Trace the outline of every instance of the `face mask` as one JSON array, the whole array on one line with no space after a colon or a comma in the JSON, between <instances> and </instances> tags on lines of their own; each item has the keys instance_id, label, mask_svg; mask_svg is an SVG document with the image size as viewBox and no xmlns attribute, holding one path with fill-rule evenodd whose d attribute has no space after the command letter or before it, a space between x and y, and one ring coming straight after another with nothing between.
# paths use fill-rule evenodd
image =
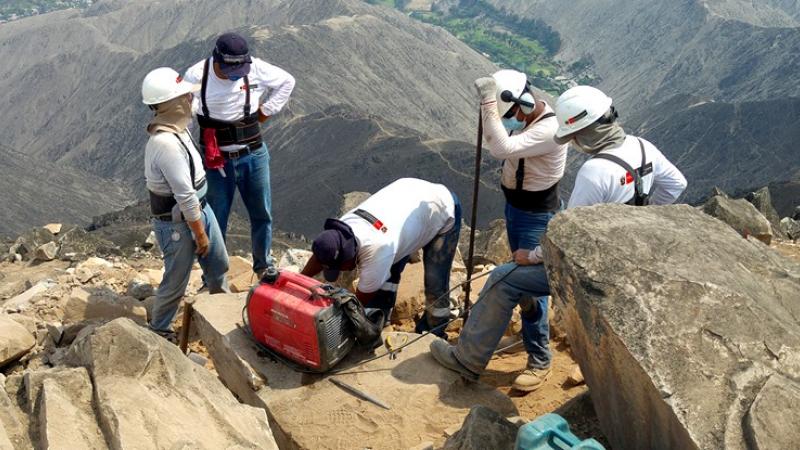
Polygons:
<instances>
[{"instance_id":1,"label":"face mask","mask_svg":"<svg viewBox=\"0 0 800 450\"><path fill-rule=\"evenodd\" d=\"M502 118L502 123L505 129L510 132L513 131L518 131L524 129L526 124L524 121L520 121L514 117L506 119L507 118Z\"/></svg>"}]
</instances>

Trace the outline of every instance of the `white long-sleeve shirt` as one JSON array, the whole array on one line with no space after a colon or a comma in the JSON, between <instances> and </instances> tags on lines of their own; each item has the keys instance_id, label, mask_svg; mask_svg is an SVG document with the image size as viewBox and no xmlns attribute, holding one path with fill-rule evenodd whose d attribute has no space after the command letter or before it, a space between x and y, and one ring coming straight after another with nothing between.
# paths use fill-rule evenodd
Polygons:
<instances>
[{"instance_id":1,"label":"white long-sleeve shirt","mask_svg":"<svg viewBox=\"0 0 800 450\"><path fill-rule=\"evenodd\" d=\"M573 191L569 201L568 208L605 203L626 203L634 197L634 184L626 175L627 171L616 163L604 159L594 158L587 161L578 172ZM672 204L687 187L687 178L651 143L643 139L647 163L653 163L653 172L643 177L643 185L645 193L652 191L650 204L655 205ZM622 159L634 169L640 168L642 161L639 138L629 135L622 146L601 151Z\"/></svg>"},{"instance_id":2,"label":"white long-sleeve shirt","mask_svg":"<svg viewBox=\"0 0 800 450\"><path fill-rule=\"evenodd\" d=\"M187 221L196 221L201 219L201 213L199 197L205 194L203 192L197 193L194 186L200 183L205 177L205 173L202 163L202 159L188 133L184 131L177 136L168 132L162 132L151 135L146 145L145 152L145 171L146 185L148 190L163 196L173 196L177 203L172 214L174 218L180 217L181 211ZM190 161L194 163L195 181L191 179ZM191 153L191 160L185 149L188 148ZM184 143L185 148L178 139Z\"/></svg>"},{"instance_id":3,"label":"white long-sleeve shirt","mask_svg":"<svg viewBox=\"0 0 800 450\"><path fill-rule=\"evenodd\" d=\"M279 112L288 101L295 86L295 80L293 76L284 70L253 56L248 79L251 93L250 94L251 113L256 112L259 108L264 115L270 116ZM236 121L244 118L244 107L246 95L244 88L244 79L233 81L217 77L213 68L213 61L209 59L209 66L206 96L206 103L211 118L226 121ZM189 68L183 78L190 83L201 84L205 59ZM201 96L199 92L194 96L193 109L195 114L202 114ZM262 97L266 92L268 96L262 104Z\"/></svg>"},{"instance_id":4,"label":"white long-sleeve shirt","mask_svg":"<svg viewBox=\"0 0 800 450\"><path fill-rule=\"evenodd\" d=\"M488 150L494 158L504 160L501 179L502 185L511 190L516 187L516 172L518 168L519 159L525 159L523 189L529 191L543 191L553 186L564 176L568 145L559 145L553 140L559 124L555 117L544 119L510 136L503 126L495 103L491 102L482 106L484 126L484 139ZM544 115L554 111L545 103Z\"/></svg>"}]
</instances>

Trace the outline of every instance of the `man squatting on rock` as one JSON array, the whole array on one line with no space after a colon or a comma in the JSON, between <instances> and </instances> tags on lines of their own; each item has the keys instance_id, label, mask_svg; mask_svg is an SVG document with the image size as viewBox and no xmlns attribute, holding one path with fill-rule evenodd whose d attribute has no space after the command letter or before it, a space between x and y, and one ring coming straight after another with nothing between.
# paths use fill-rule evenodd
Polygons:
<instances>
[{"instance_id":1,"label":"man squatting on rock","mask_svg":"<svg viewBox=\"0 0 800 450\"><path fill-rule=\"evenodd\" d=\"M593 156L580 168L568 208L605 203L624 203L637 206L671 204L677 199L687 186L686 178L654 145L643 139L627 135L616 121L617 115L610 98L593 87L579 86L567 90L558 98L555 108L559 126L555 140L560 144L571 143L577 150ZM515 262L498 267L491 275L474 306L455 347L440 339L431 343L430 350L435 359L444 366L459 373L468 380L477 380L489 362L510 320L514 308L523 298L547 296L550 292L547 275L544 268L541 247L514 253Z\"/></svg>"},{"instance_id":2,"label":"man squatting on rock","mask_svg":"<svg viewBox=\"0 0 800 450\"><path fill-rule=\"evenodd\" d=\"M142 85L142 101L156 113L146 129L150 136L145 149L145 177L150 196L153 229L163 254L165 269L163 278L157 291L149 328L165 337L175 338L171 325L187 286L196 255L211 293L227 292L226 273L228 269L228 254L213 211L206 202L206 178L200 156L187 129L192 117L192 92L198 91L196 86L183 80L177 72L169 68L158 68L147 74Z\"/></svg>"},{"instance_id":3,"label":"man squatting on rock","mask_svg":"<svg viewBox=\"0 0 800 450\"><path fill-rule=\"evenodd\" d=\"M449 286L450 273L459 238L461 223L461 204L455 194L442 185L414 178L402 178L390 184L338 219L327 219L323 230L312 243L312 256L301 273L313 277L322 271L329 282L336 281L341 270L349 271L358 268L359 278L356 295L367 308L381 309L387 321L395 304L401 274L411 255L422 249L423 254L426 312L416 325L417 333L429 330L439 336L445 336L443 324L449 320L450 312Z\"/></svg>"},{"instance_id":4,"label":"man squatting on rock","mask_svg":"<svg viewBox=\"0 0 800 450\"><path fill-rule=\"evenodd\" d=\"M251 227L253 270L260 277L264 270L273 264L270 255L272 228L270 176L268 148L262 137L260 125L282 109L288 101L295 85L295 79L284 70L250 55L247 40L235 33L225 33L218 38L211 57L197 63L186 71L185 78L188 82L201 84L201 90L193 105L200 128L200 145L204 150L208 184L208 202L218 218L222 236L226 236L228 220L236 188L238 189L247 210ZM268 96L262 101L262 96L268 92Z\"/></svg>"},{"instance_id":5,"label":"man squatting on rock","mask_svg":"<svg viewBox=\"0 0 800 450\"><path fill-rule=\"evenodd\" d=\"M480 95L485 144L492 156L503 161L501 187L506 199L505 214L508 240L511 252L536 248L549 222L562 205L559 195L559 183L564 173L568 146L553 141L559 125L552 108L543 100L535 98L532 86L525 74L512 70L501 70L491 76L474 81ZM523 298L520 302L523 342L528 354L527 368L514 381L512 386L517 390L529 392L541 386L549 376L552 357L549 346L548 296Z\"/></svg>"}]
</instances>

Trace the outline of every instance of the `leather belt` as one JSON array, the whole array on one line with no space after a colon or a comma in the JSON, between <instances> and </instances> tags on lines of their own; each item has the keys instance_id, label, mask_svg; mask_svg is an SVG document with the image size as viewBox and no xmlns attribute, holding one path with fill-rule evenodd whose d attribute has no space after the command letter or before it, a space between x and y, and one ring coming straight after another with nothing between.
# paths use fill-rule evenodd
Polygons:
<instances>
[{"instance_id":1,"label":"leather belt","mask_svg":"<svg viewBox=\"0 0 800 450\"><path fill-rule=\"evenodd\" d=\"M225 159L237 159L241 157L245 156L257 150L262 147L262 142L258 141L250 144L246 147L240 150L236 151L226 151L222 150L221 153Z\"/></svg>"}]
</instances>

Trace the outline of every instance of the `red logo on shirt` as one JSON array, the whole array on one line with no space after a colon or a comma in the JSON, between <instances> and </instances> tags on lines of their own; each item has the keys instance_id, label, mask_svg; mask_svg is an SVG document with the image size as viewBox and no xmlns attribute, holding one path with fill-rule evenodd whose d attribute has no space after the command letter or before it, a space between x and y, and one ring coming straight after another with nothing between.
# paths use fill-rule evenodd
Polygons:
<instances>
[{"instance_id":1,"label":"red logo on shirt","mask_svg":"<svg viewBox=\"0 0 800 450\"><path fill-rule=\"evenodd\" d=\"M620 178L620 185L623 186L634 182L634 179L630 172L626 172L625 176Z\"/></svg>"}]
</instances>

